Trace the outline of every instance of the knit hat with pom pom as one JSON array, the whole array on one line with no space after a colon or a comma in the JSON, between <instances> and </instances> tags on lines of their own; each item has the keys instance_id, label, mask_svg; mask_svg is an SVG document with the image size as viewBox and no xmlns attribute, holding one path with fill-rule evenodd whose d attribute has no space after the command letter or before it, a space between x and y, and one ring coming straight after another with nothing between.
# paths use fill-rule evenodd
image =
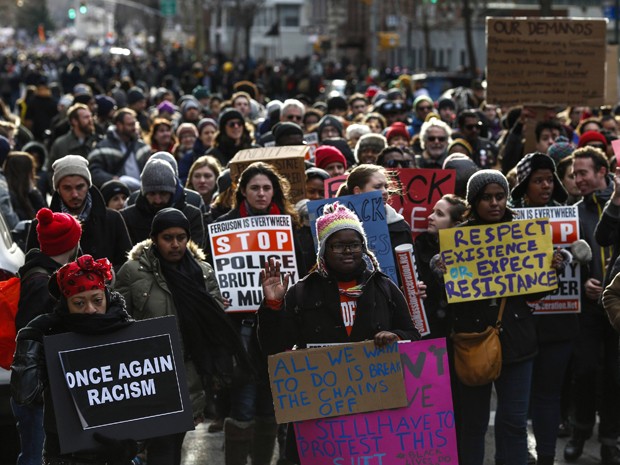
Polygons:
<instances>
[{"instance_id":1,"label":"knit hat with pom pom","mask_svg":"<svg viewBox=\"0 0 620 465\"><path fill-rule=\"evenodd\" d=\"M355 213L346 207L338 202L325 205L322 216L316 219L316 230L319 247L317 258L317 264L318 270L322 275L327 275L327 271L324 258L326 248L326 244L330 236L339 231L350 229L355 231L361 236L363 247L363 251L368 257L376 270L380 269L379 265L374 255L367 247L367 238L361 222Z\"/></svg>"},{"instance_id":2,"label":"knit hat with pom pom","mask_svg":"<svg viewBox=\"0 0 620 465\"><path fill-rule=\"evenodd\" d=\"M42 208L37 213L36 218L38 222L36 228L40 249L45 255L52 256L60 255L73 249L79 242L82 233L82 229L78 221L70 214L53 212L47 208Z\"/></svg>"}]
</instances>

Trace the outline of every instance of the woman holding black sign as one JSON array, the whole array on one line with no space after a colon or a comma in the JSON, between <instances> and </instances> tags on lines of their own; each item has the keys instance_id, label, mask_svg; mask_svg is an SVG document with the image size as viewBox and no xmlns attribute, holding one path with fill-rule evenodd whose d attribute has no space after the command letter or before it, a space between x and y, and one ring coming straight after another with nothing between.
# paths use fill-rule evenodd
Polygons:
<instances>
[{"instance_id":1,"label":"woman holding black sign","mask_svg":"<svg viewBox=\"0 0 620 465\"><path fill-rule=\"evenodd\" d=\"M89 255L84 255L60 268L49 280L49 292L59 301L53 313L42 315L33 320L18 333L15 355L11 370L11 389L13 398L20 404L27 405L43 397L44 401L44 421L45 439L43 455L44 463L50 465L65 465L81 463L97 464L112 463L130 463L137 453L137 443L131 439L117 440L94 433L94 439L102 446L96 449L82 451L71 454L61 454L56 419L45 362L43 337L47 335L71 332L86 334L103 334L113 332L130 325L133 321L127 313L122 296L118 293L110 290L105 283L112 278L111 265L106 258L95 260Z\"/></svg>"}]
</instances>

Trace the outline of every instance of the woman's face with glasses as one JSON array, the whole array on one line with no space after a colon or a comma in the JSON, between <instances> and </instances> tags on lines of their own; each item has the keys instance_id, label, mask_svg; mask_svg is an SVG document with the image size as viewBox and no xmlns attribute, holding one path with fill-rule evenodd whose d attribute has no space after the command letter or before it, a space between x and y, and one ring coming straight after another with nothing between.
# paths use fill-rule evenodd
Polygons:
<instances>
[{"instance_id":1,"label":"woman's face with glasses","mask_svg":"<svg viewBox=\"0 0 620 465\"><path fill-rule=\"evenodd\" d=\"M225 131L227 136L232 139L236 141L240 140L243 133L243 127L244 125L242 121L237 119L233 119L226 123Z\"/></svg>"}]
</instances>

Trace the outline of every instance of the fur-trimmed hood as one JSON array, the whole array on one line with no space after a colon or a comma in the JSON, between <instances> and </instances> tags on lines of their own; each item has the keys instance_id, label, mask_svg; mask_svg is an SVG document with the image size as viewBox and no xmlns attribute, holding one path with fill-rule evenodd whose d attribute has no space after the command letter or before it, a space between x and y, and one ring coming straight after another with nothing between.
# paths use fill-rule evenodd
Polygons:
<instances>
[{"instance_id":1,"label":"fur-trimmed hood","mask_svg":"<svg viewBox=\"0 0 620 465\"><path fill-rule=\"evenodd\" d=\"M151 248L153 244L152 238L151 240L150 238L136 244L128 253L128 260L134 260L139 261ZM196 243L191 240L189 240L187 247L188 252L197 260L206 261L206 256L204 252Z\"/></svg>"}]
</instances>

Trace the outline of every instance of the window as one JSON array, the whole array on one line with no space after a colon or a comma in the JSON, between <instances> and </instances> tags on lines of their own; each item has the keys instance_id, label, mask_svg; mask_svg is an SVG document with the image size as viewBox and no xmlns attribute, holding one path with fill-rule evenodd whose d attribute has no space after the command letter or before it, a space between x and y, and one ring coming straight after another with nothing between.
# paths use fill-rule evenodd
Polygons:
<instances>
[{"instance_id":1,"label":"window","mask_svg":"<svg viewBox=\"0 0 620 465\"><path fill-rule=\"evenodd\" d=\"M300 23L300 5L278 5L278 16L281 27L299 27Z\"/></svg>"}]
</instances>

